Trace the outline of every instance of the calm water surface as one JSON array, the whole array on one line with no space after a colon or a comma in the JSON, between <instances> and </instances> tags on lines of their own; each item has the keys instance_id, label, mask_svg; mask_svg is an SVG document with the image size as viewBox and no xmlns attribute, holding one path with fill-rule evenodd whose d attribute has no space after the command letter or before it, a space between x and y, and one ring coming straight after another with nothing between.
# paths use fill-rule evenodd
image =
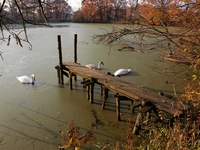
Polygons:
<instances>
[{"instance_id":1,"label":"calm water surface","mask_svg":"<svg viewBox=\"0 0 200 150\"><path fill-rule=\"evenodd\" d=\"M174 88L177 94L183 93L183 88L185 76L185 66L165 61L160 58L163 52L153 51L147 51L144 53L139 53L128 51L118 51L120 44L113 44L112 47L93 43L92 38L93 34L105 33L105 29L111 28L111 26L106 24L69 24L69 27L63 28L34 28L28 29L29 39L33 46L33 50L29 50L29 45L23 42L23 48L15 44L13 39L10 46L6 46L6 43L1 43L1 51L5 60L1 60L0 67L0 74L3 74L0 78L0 90L1 94L0 101L0 137L1 141L0 146L0 150L11 150L15 149L26 150L50 150L57 149L58 144L61 142L59 132L61 130L67 131L67 125L72 121L81 128L81 133L85 133L88 130L93 129L98 140L105 143L115 141L119 141L123 140L126 134L126 123L116 121L115 106L114 108L115 101L111 92L109 102L105 110L101 110L101 106L102 98L99 93L99 88L97 84L95 87L95 104L90 104L86 97L86 93L80 84L81 78L75 83L74 90L69 90L69 80L65 77L65 86L59 86L57 83L57 76L55 68L58 62L57 35L61 35L62 41L63 61L73 61L73 42L74 34L78 34L78 62L84 65L90 63L96 64L100 61L104 61L104 65L101 70L113 72L120 68L131 68L132 72L127 76L122 77L122 79L156 92L161 91L174 95ZM36 85L23 85L16 80L16 76L26 75L30 76L33 72L36 76ZM97 112L98 120L99 118L104 124L95 128L90 127L94 124L95 120L91 110ZM128 114L122 111L122 118ZM164 72L160 71L160 68L168 69ZM126 111L128 105L126 105L124 111ZM93 146L89 148L95 149ZM174 72L180 72L177 74Z\"/></svg>"}]
</instances>

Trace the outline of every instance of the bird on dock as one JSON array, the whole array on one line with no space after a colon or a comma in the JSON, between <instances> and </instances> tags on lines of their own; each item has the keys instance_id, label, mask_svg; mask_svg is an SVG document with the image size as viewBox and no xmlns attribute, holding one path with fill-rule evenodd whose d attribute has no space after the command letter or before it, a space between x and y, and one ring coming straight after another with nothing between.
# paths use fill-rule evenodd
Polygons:
<instances>
[{"instance_id":1,"label":"bird on dock","mask_svg":"<svg viewBox=\"0 0 200 150\"><path fill-rule=\"evenodd\" d=\"M105 64L101 61L100 61L97 66L94 64L89 64L85 65L86 67L94 70L100 70L101 69L101 65L103 65Z\"/></svg>"},{"instance_id":2,"label":"bird on dock","mask_svg":"<svg viewBox=\"0 0 200 150\"><path fill-rule=\"evenodd\" d=\"M131 69L119 69L114 73L114 77L115 76L119 77L130 73L131 71Z\"/></svg>"},{"instance_id":3,"label":"bird on dock","mask_svg":"<svg viewBox=\"0 0 200 150\"><path fill-rule=\"evenodd\" d=\"M26 84L33 84L34 86L35 76L33 73L30 77L26 76L21 76L17 77L16 75L16 77L21 83Z\"/></svg>"}]
</instances>

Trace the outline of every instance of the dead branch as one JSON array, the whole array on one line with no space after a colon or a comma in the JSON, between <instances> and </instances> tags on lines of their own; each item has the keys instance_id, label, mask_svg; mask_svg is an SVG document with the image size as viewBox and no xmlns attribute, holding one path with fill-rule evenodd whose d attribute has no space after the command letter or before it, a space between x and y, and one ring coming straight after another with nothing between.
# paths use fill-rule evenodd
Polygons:
<instances>
[{"instance_id":1,"label":"dead branch","mask_svg":"<svg viewBox=\"0 0 200 150\"><path fill-rule=\"evenodd\" d=\"M127 46L129 45L125 46L127 45L123 46L119 49L118 50L118 51L127 50L133 51L141 53L142 53L144 52L131 46Z\"/></svg>"},{"instance_id":2,"label":"dead branch","mask_svg":"<svg viewBox=\"0 0 200 150\"><path fill-rule=\"evenodd\" d=\"M9 45L11 36L10 35L16 40L16 43L22 47L23 47L22 41L25 42L26 42L30 45L29 49L32 49L32 46L28 38L27 31L27 24L47 26L51 27L50 26L48 23L48 19L44 12L43 5L46 5L50 7L47 3L40 1L42 0L37 0L37 4L32 5L28 6L23 2L25 1L20 1L20 5L19 6L19 1L15 0L12 1L12 5L13 5L17 8L17 12L19 13L20 18L18 21L20 20L22 24L23 29L19 32L14 31L15 28L10 26L10 24L16 24L16 22L11 18L13 17L9 17L8 12L7 14L5 10L4 12L4 7L6 7L6 3L9 3L7 4L11 5L11 1L9 1L3 0L3 3L1 4L0 11L1 15L0 16L0 24L1 36L2 36L1 40L7 40L7 45ZM41 10L41 14L43 15L44 19L44 23L39 23L33 20L29 20L25 18L26 13L21 12L25 9L30 10L28 9L33 9L37 8ZM10 34L8 38L4 36L4 32L6 31ZM26 38L21 38L20 33L23 33L25 37Z\"/></svg>"}]
</instances>

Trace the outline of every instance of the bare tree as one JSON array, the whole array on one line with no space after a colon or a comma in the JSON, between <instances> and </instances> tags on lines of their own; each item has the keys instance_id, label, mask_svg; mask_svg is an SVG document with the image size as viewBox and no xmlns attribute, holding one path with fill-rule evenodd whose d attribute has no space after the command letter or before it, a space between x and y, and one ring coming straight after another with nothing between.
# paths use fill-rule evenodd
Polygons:
<instances>
[{"instance_id":1,"label":"bare tree","mask_svg":"<svg viewBox=\"0 0 200 150\"><path fill-rule=\"evenodd\" d=\"M23 47L22 42L22 41L27 42L31 45L31 44L28 39L27 32L27 24L40 25L48 25L48 19L45 14L44 9L45 7L49 6L45 1L45 0L3 0L0 4L0 27L1 33L0 40L7 42L7 45L11 44L10 43L10 39L13 38L15 39L17 44ZM41 18L40 19L44 21L41 23L34 21L34 20L36 16ZM16 28L20 28L20 30L16 30ZM32 19L29 19L31 15ZM16 27L20 25L22 25L20 27Z\"/></svg>"},{"instance_id":2,"label":"bare tree","mask_svg":"<svg viewBox=\"0 0 200 150\"><path fill-rule=\"evenodd\" d=\"M134 47L139 45L141 49L145 48L150 50L152 49L159 48L170 51L167 57L172 60L179 59L180 62L187 62L192 64L197 70L200 69L200 14L200 2L198 1L184 2L172 1L175 3L168 3L171 1L164 1L161 3L151 4L151 2L156 2L153 0L146 0L142 3L135 0L136 3L134 8L134 12L137 17L137 24L128 24L123 28L119 28L113 27L113 29L101 35L95 35L94 38L99 42L110 44L114 42L122 42L130 45ZM157 24L154 23L155 17L157 21Z\"/></svg>"}]
</instances>

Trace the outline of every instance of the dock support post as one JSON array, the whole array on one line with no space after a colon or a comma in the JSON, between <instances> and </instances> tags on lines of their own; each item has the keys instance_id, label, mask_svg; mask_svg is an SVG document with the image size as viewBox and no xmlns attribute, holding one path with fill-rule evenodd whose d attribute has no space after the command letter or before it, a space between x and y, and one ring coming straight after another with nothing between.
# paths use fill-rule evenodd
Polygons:
<instances>
[{"instance_id":1,"label":"dock support post","mask_svg":"<svg viewBox=\"0 0 200 150\"><path fill-rule=\"evenodd\" d=\"M77 63L77 34L75 34L74 37L74 62ZM75 75L74 78L74 80L77 80L77 75Z\"/></svg>"},{"instance_id":2,"label":"dock support post","mask_svg":"<svg viewBox=\"0 0 200 150\"><path fill-rule=\"evenodd\" d=\"M69 72L70 85L70 89L72 90L73 88L73 86L72 83L73 85L72 80L72 76L73 76L72 72Z\"/></svg>"},{"instance_id":3,"label":"dock support post","mask_svg":"<svg viewBox=\"0 0 200 150\"><path fill-rule=\"evenodd\" d=\"M133 134L139 134L139 130L141 129L141 124L140 123L142 118L142 114L140 113L139 113L136 119L136 120L133 130Z\"/></svg>"},{"instance_id":4,"label":"dock support post","mask_svg":"<svg viewBox=\"0 0 200 150\"><path fill-rule=\"evenodd\" d=\"M100 94L103 95L103 85L101 83L100 88Z\"/></svg>"},{"instance_id":5,"label":"dock support post","mask_svg":"<svg viewBox=\"0 0 200 150\"><path fill-rule=\"evenodd\" d=\"M84 77L83 80L83 88L86 88L86 85L84 83L86 79Z\"/></svg>"},{"instance_id":6,"label":"dock support post","mask_svg":"<svg viewBox=\"0 0 200 150\"><path fill-rule=\"evenodd\" d=\"M134 112L134 107L133 106L134 102L135 101L131 100L131 107L130 107L133 115Z\"/></svg>"},{"instance_id":7,"label":"dock support post","mask_svg":"<svg viewBox=\"0 0 200 150\"><path fill-rule=\"evenodd\" d=\"M94 88L95 80L96 79L92 78L90 80L90 86L89 84L90 90L90 103L93 103L94 97Z\"/></svg>"},{"instance_id":8,"label":"dock support post","mask_svg":"<svg viewBox=\"0 0 200 150\"><path fill-rule=\"evenodd\" d=\"M60 74L59 72L60 78L57 80L59 80L59 84L60 82L63 86L64 84L63 70L62 54L61 40L61 36L59 34L57 37L58 43L58 47L59 57L59 61L60 69L59 67L60 71Z\"/></svg>"},{"instance_id":9,"label":"dock support post","mask_svg":"<svg viewBox=\"0 0 200 150\"><path fill-rule=\"evenodd\" d=\"M87 99L90 100L90 86L88 84L87 89Z\"/></svg>"},{"instance_id":10,"label":"dock support post","mask_svg":"<svg viewBox=\"0 0 200 150\"><path fill-rule=\"evenodd\" d=\"M90 100L90 103L93 103L94 95L94 89L95 79L93 78L90 79L86 80L85 79L82 83L83 85L87 87L87 99Z\"/></svg>"},{"instance_id":11,"label":"dock support post","mask_svg":"<svg viewBox=\"0 0 200 150\"><path fill-rule=\"evenodd\" d=\"M142 113L140 110L137 116L135 124L133 130L133 134L139 134L139 131L141 128L142 114ZM140 108L141 110L144 105L145 107L145 103L144 99L141 103L141 106Z\"/></svg>"},{"instance_id":12,"label":"dock support post","mask_svg":"<svg viewBox=\"0 0 200 150\"><path fill-rule=\"evenodd\" d=\"M93 103L94 97L94 83L93 83L89 85L90 87L90 103Z\"/></svg>"},{"instance_id":13,"label":"dock support post","mask_svg":"<svg viewBox=\"0 0 200 150\"><path fill-rule=\"evenodd\" d=\"M60 76L61 78L60 72L60 68L58 64L56 67L55 65L55 68L57 71L58 84L62 83L61 82Z\"/></svg>"},{"instance_id":14,"label":"dock support post","mask_svg":"<svg viewBox=\"0 0 200 150\"><path fill-rule=\"evenodd\" d=\"M118 92L116 95L116 108L117 120L120 121L121 120L120 115L120 98Z\"/></svg>"},{"instance_id":15,"label":"dock support post","mask_svg":"<svg viewBox=\"0 0 200 150\"><path fill-rule=\"evenodd\" d=\"M133 114L135 112L135 108L139 107L141 105L141 101L134 100L134 102L132 99L131 104L132 105L131 108Z\"/></svg>"},{"instance_id":16,"label":"dock support post","mask_svg":"<svg viewBox=\"0 0 200 150\"><path fill-rule=\"evenodd\" d=\"M105 107L106 100L108 97L108 95L109 89L105 87L101 87L103 88L103 100L102 109L106 108Z\"/></svg>"}]
</instances>

